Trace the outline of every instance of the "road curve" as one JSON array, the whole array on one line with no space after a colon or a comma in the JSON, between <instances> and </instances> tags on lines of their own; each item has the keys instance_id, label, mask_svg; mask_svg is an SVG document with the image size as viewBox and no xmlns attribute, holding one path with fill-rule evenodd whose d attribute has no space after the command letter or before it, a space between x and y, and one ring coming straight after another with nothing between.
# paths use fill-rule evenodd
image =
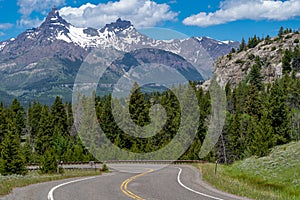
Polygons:
<instances>
[{"instance_id":1,"label":"road curve","mask_svg":"<svg viewBox=\"0 0 300 200\"><path fill-rule=\"evenodd\" d=\"M114 171L111 173L93 177L83 178L78 178L51 182L38 184L16 189L9 195L0 199L3 200L59 200L120 200L118 199L130 200L134 199L139 200L214 200L230 200L247 199L222 192L215 189L201 180L201 175L197 169L193 167L184 165L170 165L161 169L161 165L135 164L115 164L113 168L123 169L123 171Z\"/></svg>"}]
</instances>

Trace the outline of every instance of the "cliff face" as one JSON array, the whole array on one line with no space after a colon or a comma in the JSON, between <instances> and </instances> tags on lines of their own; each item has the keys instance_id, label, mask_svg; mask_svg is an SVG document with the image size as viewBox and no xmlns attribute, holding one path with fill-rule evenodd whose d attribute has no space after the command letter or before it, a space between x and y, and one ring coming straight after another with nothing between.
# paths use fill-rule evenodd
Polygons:
<instances>
[{"instance_id":1,"label":"cliff face","mask_svg":"<svg viewBox=\"0 0 300 200\"><path fill-rule=\"evenodd\" d=\"M263 83L273 82L278 78L282 78L282 58L284 53L286 49L293 50L298 44L299 46L300 34L297 32L293 33L289 33L279 37L270 38L260 42L253 48L248 48L242 51L228 54L219 58L215 61L214 66L213 72L219 84L224 87L228 82L232 88L236 87L241 81L245 80L250 71L252 67L255 63L259 62L261 66L261 70L260 71L263 78ZM296 70L296 76L299 77L300 76L300 72Z\"/></svg>"}]
</instances>

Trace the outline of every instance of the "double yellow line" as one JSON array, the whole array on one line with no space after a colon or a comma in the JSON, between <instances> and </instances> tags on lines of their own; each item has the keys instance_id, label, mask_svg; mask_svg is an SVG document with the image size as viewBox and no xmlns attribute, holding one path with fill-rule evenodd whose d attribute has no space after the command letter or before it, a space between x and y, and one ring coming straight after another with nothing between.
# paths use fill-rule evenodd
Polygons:
<instances>
[{"instance_id":1,"label":"double yellow line","mask_svg":"<svg viewBox=\"0 0 300 200\"><path fill-rule=\"evenodd\" d=\"M143 198L135 194L129 190L127 188L128 184L132 181L139 177L143 176L155 170L151 169L145 172L129 178L124 181L121 185L120 188L123 193L128 196L134 199L139 200L144 200Z\"/></svg>"}]
</instances>

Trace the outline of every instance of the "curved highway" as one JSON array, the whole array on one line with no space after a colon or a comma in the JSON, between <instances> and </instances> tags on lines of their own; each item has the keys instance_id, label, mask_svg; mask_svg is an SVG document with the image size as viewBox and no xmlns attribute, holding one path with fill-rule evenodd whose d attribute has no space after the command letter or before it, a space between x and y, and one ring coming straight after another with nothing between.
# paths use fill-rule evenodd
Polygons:
<instances>
[{"instance_id":1,"label":"curved highway","mask_svg":"<svg viewBox=\"0 0 300 200\"><path fill-rule=\"evenodd\" d=\"M230 200L247 199L222 192L215 189L202 181L201 175L197 169L190 166L182 165L170 165L161 169L161 165L135 164L117 164L112 168L119 169L111 173L93 177L79 178L43 183L15 189L12 194L2 198L4 200L60 200L117 200L121 199L128 200L188 200Z\"/></svg>"}]
</instances>

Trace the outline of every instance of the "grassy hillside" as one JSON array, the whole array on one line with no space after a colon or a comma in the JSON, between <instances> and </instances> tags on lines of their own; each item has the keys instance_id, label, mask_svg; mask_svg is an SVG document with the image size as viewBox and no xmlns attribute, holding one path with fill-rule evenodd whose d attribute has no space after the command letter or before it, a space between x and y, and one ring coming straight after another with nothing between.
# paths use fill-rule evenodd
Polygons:
<instances>
[{"instance_id":1,"label":"grassy hillside","mask_svg":"<svg viewBox=\"0 0 300 200\"><path fill-rule=\"evenodd\" d=\"M204 179L216 187L225 191L239 195L255 199L261 199L268 200L266 199L299 200L300 198L300 141L294 142L273 148L269 156L259 158L253 157L247 159L236 163L231 166L218 166L217 171L217 175L214 174L215 165L209 164L199 166L202 170Z\"/></svg>"}]
</instances>

